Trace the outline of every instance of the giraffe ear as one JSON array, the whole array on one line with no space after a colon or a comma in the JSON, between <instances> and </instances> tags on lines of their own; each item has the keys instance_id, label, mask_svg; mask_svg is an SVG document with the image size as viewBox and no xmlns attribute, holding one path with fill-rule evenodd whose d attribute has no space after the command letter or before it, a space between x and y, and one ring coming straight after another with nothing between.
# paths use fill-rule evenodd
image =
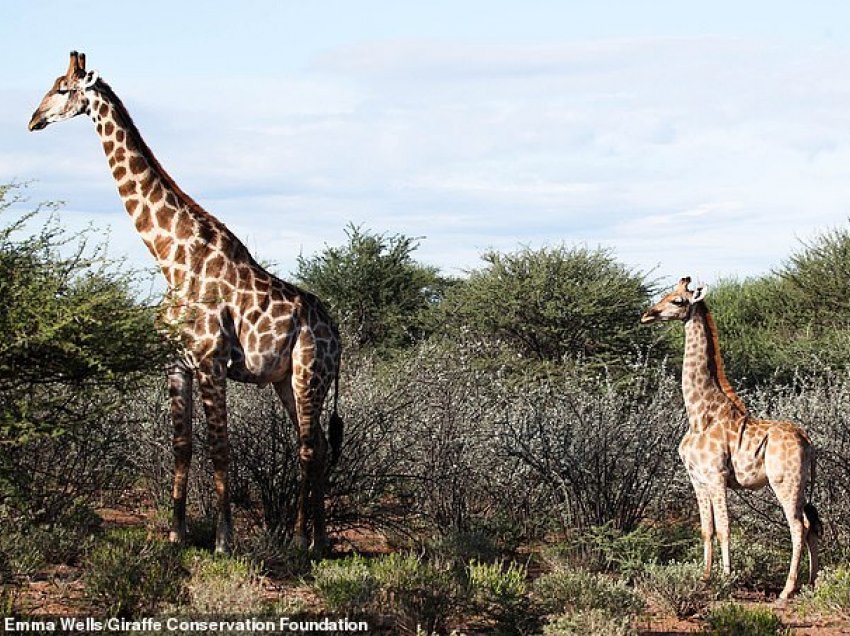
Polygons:
<instances>
[{"instance_id":1,"label":"giraffe ear","mask_svg":"<svg viewBox=\"0 0 850 636\"><path fill-rule=\"evenodd\" d=\"M690 302L693 304L703 301L706 295L708 290L707 286L703 284L696 289L692 298Z\"/></svg>"},{"instance_id":2,"label":"giraffe ear","mask_svg":"<svg viewBox=\"0 0 850 636\"><path fill-rule=\"evenodd\" d=\"M83 88L87 89L91 87L99 80L99 76L98 72L93 70L88 72L85 77L82 84Z\"/></svg>"}]
</instances>

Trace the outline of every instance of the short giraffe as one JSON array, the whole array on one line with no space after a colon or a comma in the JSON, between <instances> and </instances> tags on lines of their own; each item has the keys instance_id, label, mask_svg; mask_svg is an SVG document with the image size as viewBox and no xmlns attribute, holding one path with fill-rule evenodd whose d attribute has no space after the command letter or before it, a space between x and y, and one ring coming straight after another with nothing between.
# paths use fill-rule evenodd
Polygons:
<instances>
[{"instance_id":1,"label":"short giraffe","mask_svg":"<svg viewBox=\"0 0 850 636\"><path fill-rule=\"evenodd\" d=\"M674 290L645 312L641 319L642 323L677 320L685 322L685 348L682 377L682 386L690 427L679 445L679 454L687 469L698 500L704 549L704 576L710 576L715 531L720 542L724 572L730 574L729 529L726 488L759 489L769 484L776 495L788 521L792 540L792 555L789 573L779 598L786 599L796 591L798 570L803 542L808 546L810 565L809 583L813 584L817 574L820 524L814 505L805 503L805 490L814 473L813 447L807 435L800 426L790 422L759 420L751 416L725 376L715 322L704 301L706 288L689 291L690 278L682 278Z\"/></svg>"},{"instance_id":2,"label":"short giraffe","mask_svg":"<svg viewBox=\"0 0 850 636\"><path fill-rule=\"evenodd\" d=\"M139 234L160 267L169 287L163 309L163 322L179 342L183 354L168 373L174 431L173 523L170 540L181 543L186 537L186 490L192 452L192 383L196 375L207 420L218 507L216 551L229 551L233 539L228 475L229 459L225 390L227 378L260 385L273 384L298 434L301 477L295 529L299 542L308 545L308 522L312 523L313 548L320 553L326 546L324 503L328 447L320 422L321 409L332 382L338 387L340 348L338 332L318 298L269 274L252 257L243 244L220 222L180 189L152 154L116 93L93 71L85 71L85 55L71 52L68 72L56 79L31 118L30 131L86 113L93 119L121 198ZM331 464L338 458L342 439L342 423L335 398L330 424Z\"/></svg>"}]
</instances>

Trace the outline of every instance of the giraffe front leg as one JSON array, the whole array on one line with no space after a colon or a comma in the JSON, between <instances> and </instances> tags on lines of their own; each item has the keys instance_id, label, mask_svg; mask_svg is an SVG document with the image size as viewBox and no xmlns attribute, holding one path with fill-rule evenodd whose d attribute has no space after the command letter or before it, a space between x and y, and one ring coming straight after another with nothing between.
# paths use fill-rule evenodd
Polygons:
<instances>
[{"instance_id":1,"label":"giraffe front leg","mask_svg":"<svg viewBox=\"0 0 850 636\"><path fill-rule=\"evenodd\" d=\"M704 566L703 579L710 579L713 562L714 520L711 503L711 499L708 492L694 484L699 509L701 529L701 535L703 542L704 559L703 560Z\"/></svg>"},{"instance_id":2,"label":"giraffe front leg","mask_svg":"<svg viewBox=\"0 0 850 636\"><path fill-rule=\"evenodd\" d=\"M184 543L186 538L186 508L187 486L192 454L192 391L193 379L191 370L181 363L176 363L168 370L168 384L171 403L171 414L173 425L173 449L175 461L172 495L173 510L171 530L169 534L169 540L175 543Z\"/></svg>"},{"instance_id":3,"label":"giraffe front leg","mask_svg":"<svg viewBox=\"0 0 850 636\"><path fill-rule=\"evenodd\" d=\"M229 553L232 545L232 523L229 482L229 446L227 428L226 397L226 380L222 364L214 363L210 369L198 371L199 387L207 419L209 448L214 470L214 484L218 507L218 514L216 534L216 552Z\"/></svg>"}]
</instances>

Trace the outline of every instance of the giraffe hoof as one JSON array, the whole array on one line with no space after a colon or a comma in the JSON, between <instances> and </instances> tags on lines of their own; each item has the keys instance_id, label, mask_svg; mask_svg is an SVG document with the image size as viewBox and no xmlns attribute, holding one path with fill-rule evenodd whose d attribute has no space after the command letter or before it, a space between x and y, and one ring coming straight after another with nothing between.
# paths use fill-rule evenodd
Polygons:
<instances>
[{"instance_id":1,"label":"giraffe hoof","mask_svg":"<svg viewBox=\"0 0 850 636\"><path fill-rule=\"evenodd\" d=\"M230 546L228 542L220 542L216 541L215 554L220 555L224 555L226 556L231 554L231 550Z\"/></svg>"},{"instance_id":2,"label":"giraffe hoof","mask_svg":"<svg viewBox=\"0 0 850 636\"><path fill-rule=\"evenodd\" d=\"M169 532L169 542L174 544L181 545L185 544L186 540L186 535L185 531L181 532L179 531L173 530Z\"/></svg>"},{"instance_id":3,"label":"giraffe hoof","mask_svg":"<svg viewBox=\"0 0 850 636\"><path fill-rule=\"evenodd\" d=\"M320 559L324 558L329 552L329 546L326 538L321 540L314 540L313 544L310 547L310 551L313 558Z\"/></svg>"}]
</instances>

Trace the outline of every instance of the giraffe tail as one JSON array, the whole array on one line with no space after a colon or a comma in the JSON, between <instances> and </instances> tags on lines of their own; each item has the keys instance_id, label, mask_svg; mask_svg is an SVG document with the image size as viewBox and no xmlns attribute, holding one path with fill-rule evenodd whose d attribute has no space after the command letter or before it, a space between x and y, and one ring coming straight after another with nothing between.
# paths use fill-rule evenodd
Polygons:
<instances>
[{"instance_id":1,"label":"giraffe tail","mask_svg":"<svg viewBox=\"0 0 850 636\"><path fill-rule=\"evenodd\" d=\"M328 434L331 449L330 458L330 464L332 467L336 465L341 454L341 450L343 439L344 423L338 412L339 384L339 368L337 367L334 383L334 396L333 411L329 421Z\"/></svg>"},{"instance_id":2,"label":"giraffe tail","mask_svg":"<svg viewBox=\"0 0 850 636\"><path fill-rule=\"evenodd\" d=\"M816 468L816 463L814 453L813 454L810 463L809 494L809 502L805 504L803 509L804 521L808 528L809 533L813 533L816 537L820 537L822 533L822 522L815 506L811 501L814 497Z\"/></svg>"}]
</instances>

